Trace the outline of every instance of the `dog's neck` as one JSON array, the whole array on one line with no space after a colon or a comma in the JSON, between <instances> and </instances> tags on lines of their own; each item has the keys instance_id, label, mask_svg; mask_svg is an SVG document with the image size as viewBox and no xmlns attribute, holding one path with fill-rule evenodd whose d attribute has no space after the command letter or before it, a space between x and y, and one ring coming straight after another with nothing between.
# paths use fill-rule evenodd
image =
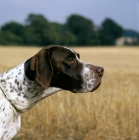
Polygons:
<instances>
[{"instance_id":1,"label":"dog's neck","mask_svg":"<svg viewBox=\"0 0 139 140\"><path fill-rule=\"evenodd\" d=\"M17 110L21 112L24 112L33 107L37 102L46 97L52 94L61 90L62 89L52 87L45 90L40 84L35 81L32 81L27 78L24 71L24 64L26 63L22 63L22 64L8 71L3 73L4 74L0 74L0 86L2 90L6 97Z\"/></svg>"}]
</instances>

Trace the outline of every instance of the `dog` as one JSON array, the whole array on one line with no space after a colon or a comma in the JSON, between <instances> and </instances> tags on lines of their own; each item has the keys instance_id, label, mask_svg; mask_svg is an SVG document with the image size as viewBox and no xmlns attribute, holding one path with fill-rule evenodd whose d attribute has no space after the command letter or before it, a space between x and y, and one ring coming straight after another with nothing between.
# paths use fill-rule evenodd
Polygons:
<instances>
[{"instance_id":1,"label":"dog","mask_svg":"<svg viewBox=\"0 0 139 140\"><path fill-rule=\"evenodd\" d=\"M4 73L0 74L0 140L9 140L13 138L17 133L20 129L21 125L21 118L22 114L30 109L38 102L48 96L62 90L66 90L70 91L74 93L81 93L92 92L98 88L101 84L104 71L104 68L85 63L80 60L80 55L76 52L69 48L62 46L52 45L46 47L42 49L35 55L18 66Z\"/></svg>"}]
</instances>

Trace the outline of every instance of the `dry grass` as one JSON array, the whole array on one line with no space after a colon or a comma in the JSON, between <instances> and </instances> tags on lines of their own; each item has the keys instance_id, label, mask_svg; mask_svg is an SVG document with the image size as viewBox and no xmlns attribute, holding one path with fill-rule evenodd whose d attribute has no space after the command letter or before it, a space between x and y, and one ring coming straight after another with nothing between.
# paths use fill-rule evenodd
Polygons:
<instances>
[{"instance_id":1,"label":"dry grass","mask_svg":"<svg viewBox=\"0 0 139 140\"><path fill-rule=\"evenodd\" d=\"M80 94L73 94L69 92L65 91L57 93L47 98L39 103L32 109L23 115L22 123L22 127L20 133L13 140L78 140L139 140L139 48L103 48L73 48L81 54L81 59L87 62L102 66L105 68L105 73L103 82L99 89L92 93ZM37 52L40 48L12 48L0 47L0 72L5 71L10 68L19 64Z\"/></svg>"}]
</instances>

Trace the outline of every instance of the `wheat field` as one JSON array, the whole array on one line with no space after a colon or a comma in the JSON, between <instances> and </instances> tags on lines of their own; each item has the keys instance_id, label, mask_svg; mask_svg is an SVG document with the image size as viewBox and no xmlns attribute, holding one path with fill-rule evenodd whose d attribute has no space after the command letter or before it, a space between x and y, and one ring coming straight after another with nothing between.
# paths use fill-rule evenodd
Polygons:
<instances>
[{"instance_id":1,"label":"wheat field","mask_svg":"<svg viewBox=\"0 0 139 140\"><path fill-rule=\"evenodd\" d=\"M22 127L19 133L15 136L14 140L139 140L139 47L99 47L93 48L85 47L83 48L72 48L76 51L79 52L81 56L81 60L90 63L104 67L105 71L103 81L101 85L97 90L92 93L76 94L66 91L59 92L45 99L40 102L33 108L24 114L22 118ZM32 56L40 50L40 48L30 47L31 48L23 47L4 47L0 46L0 71L1 73L21 63Z\"/></svg>"}]
</instances>

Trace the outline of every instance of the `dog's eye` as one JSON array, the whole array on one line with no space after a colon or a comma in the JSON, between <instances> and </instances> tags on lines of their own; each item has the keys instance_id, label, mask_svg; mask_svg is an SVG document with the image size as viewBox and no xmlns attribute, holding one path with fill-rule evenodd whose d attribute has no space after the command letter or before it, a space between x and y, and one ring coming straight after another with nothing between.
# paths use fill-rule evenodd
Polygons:
<instances>
[{"instance_id":1,"label":"dog's eye","mask_svg":"<svg viewBox=\"0 0 139 140\"><path fill-rule=\"evenodd\" d=\"M68 58L68 62L69 64L73 64L75 61L75 59L74 58L70 58L69 60Z\"/></svg>"}]
</instances>

